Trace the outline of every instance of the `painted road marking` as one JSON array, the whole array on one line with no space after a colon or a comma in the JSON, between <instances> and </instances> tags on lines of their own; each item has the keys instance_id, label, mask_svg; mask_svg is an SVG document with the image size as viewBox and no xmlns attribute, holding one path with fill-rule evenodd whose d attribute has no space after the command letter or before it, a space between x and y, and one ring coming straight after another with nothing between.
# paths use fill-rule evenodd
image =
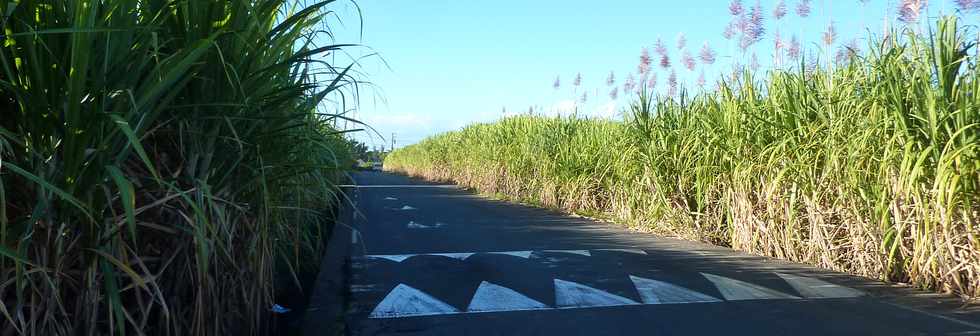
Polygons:
<instances>
[{"instance_id":1,"label":"painted road marking","mask_svg":"<svg viewBox=\"0 0 980 336\"><path fill-rule=\"evenodd\" d=\"M529 258L532 253L532 251L509 251L507 252L486 252L489 254L493 254L506 255L513 256L525 259L529 259Z\"/></svg>"},{"instance_id":2,"label":"painted road marking","mask_svg":"<svg viewBox=\"0 0 980 336\"><path fill-rule=\"evenodd\" d=\"M460 260L465 260L474 254L475 253L440 253L436 254L429 254L435 256L439 256Z\"/></svg>"},{"instance_id":3,"label":"painted road marking","mask_svg":"<svg viewBox=\"0 0 980 336\"><path fill-rule=\"evenodd\" d=\"M593 251L615 252L624 252L626 253L639 254L645 255L649 254L645 251L637 249L598 249Z\"/></svg>"},{"instance_id":4,"label":"painted road marking","mask_svg":"<svg viewBox=\"0 0 980 336\"><path fill-rule=\"evenodd\" d=\"M631 275L630 279L641 298L640 302L579 283L560 279L553 279L556 307L550 307L515 290L483 280L474 293L466 311L462 311L431 295L404 284L399 284L387 294L369 315L371 319L474 313L560 309L576 309L598 307L669 304L706 303L721 302L722 300L681 286L661 281ZM706 279L715 284L726 300L800 299L802 298L757 285L738 280L712 274L701 273ZM350 288L352 293L370 292L376 289L376 285L357 285ZM854 294L837 292L841 286L834 285L834 292L822 292L820 298L828 298L832 295ZM465 260L472 253L441 254L442 256ZM793 279L793 281L810 286L825 286L820 282L812 282L806 279ZM413 255L377 257L391 260L403 260ZM821 289L830 287L816 287Z\"/></svg>"},{"instance_id":5,"label":"painted road marking","mask_svg":"<svg viewBox=\"0 0 980 336\"><path fill-rule=\"evenodd\" d=\"M406 224L406 228L411 229L433 229L440 228L446 226L446 224L437 222L435 224L431 225L427 225L411 221L410 220L408 224Z\"/></svg>"},{"instance_id":6,"label":"painted road marking","mask_svg":"<svg viewBox=\"0 0 980 336\"><path fill-rule=\"evenodd\" d=\"M629 275L644 304L659 304L690 303L721 302L719 299L675 285L666 282Z\"/></svg>"},{"instance_id":7,"label":"painted road marking","mask_svg":"<svg viewBox=\"0 0 980 336\"><path fill-rule=\"evenodd\" d=\"M406 211L417 210L417 208L407 205L402 206L399 210Z\"/></svg>"},{"instance_id":8,"label":"painted road marking","mask_svg":"<svg viewBox=\"0 0 980 336\"><path fill-rule=\"evenodd\" d=\"M726 300L749 300L772 299L800 299L800 297L794 296L761 286L730 278L706 273L701 273L706 279L713 283Z\"/></svg>"},{"instance_id":9,"label":"painted road marking","mask_svg":"<svg viewBox=\"0 0 980 336\"><path fill-rule=\"evenodd\" d=\"M371 258L384 259L396 262L401 262L411 257L416 256L415 254L409 254L405 255L380 255L368 256Z\"/></svg>"},{"instance_id":10,"label":"painted road marking","mask_svg":"<svg viewBox=\"0 0 980 336\"><path fill-rule=\"evenodd\" d=\"M399 198L391 197L385 197L384 200L391 201L397 201L398 199Z\"/></svg>"},{"instance_id":11,"label":"painted road marking","mask_svg":"<svg viewBox=\"0 0 980 336\"><path fill-rule=\"evenodd\" d=\"M540 252L557 253L574 254L586 256L591 256L591 255L590 251L586 250L544 250Z\"/></svg>"},{"instance_id":12,"label":"painted road marking","mask_svg":"<svg viewBox=\"0 0 980 336\"><path fill-rule=\"evenodd\" d=\"M805 297L810 298L848 298L865 296L865 292L851 288L830 283L819 279L803 276L780 273L775 274L784 280Z\"/></svg>"},{"instance_id":13,"label":"painted road marking","mask_svg":"<svg viewBox=\"0 0 980 336\"><path fill-rule=\"evenodd\" d=\"M612 306L635 305L639 303L624 297L574 282L557 279L554 280L556 305L560 308L608 307Z\"/></svg>"},{"instance_id":14,"label":"painted road marking","mask_svg":"<svg viewBox=\"0 0 980 336\"><path fill-rule=\"evenodd\" d=\"M542 303L526 296L511 289L485 281L483 281L475 293L467 309L468 312L494 312L547 309L549 307Z\"/></svg>"},{"instance_id":15,"label":"painted road marking","mask_svg":"<svg viewBox=\"0 0 980 336\"><path fill-rule=\"evenodd\" d=\"M446 303L412 287L404 284L399 284L378 304L369 316L369 318L386 318L399 317L439 315L459 313L457 309Z\"/></svg>"}]
</instances>

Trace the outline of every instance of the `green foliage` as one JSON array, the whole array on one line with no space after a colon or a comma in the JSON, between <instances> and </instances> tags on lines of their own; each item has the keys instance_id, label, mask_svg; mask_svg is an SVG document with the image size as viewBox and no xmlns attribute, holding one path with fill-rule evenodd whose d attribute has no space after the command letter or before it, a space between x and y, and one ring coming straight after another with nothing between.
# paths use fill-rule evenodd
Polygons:
<instances>
[{"instance_id":1,"label":"green foliage","mask_svg":"<svg viewBox=\"0 0 980 336\"><path fill-rule=\"evenodd\" d=\"M433 179L456 181L488 193L502 193L516 199L578 212L597 212L641 228L732 247L743 250L972 297L980 297L980 134L980 72L973 46L954 18L943 18L930 38L912 35L871 44L871 52L831 69L769 72L757 83L750 73L694 98L649 97L643 92L627 111L624 122L520 116L440 135L392 153L385 162L387 169Z\"/></svg>"},{"instance_id":2,"label":"green foliage","mask_svg":"<svg viewBox=\"0 0 980 336\"><path fill-rule=\"evenodd\" d=\"M58 1L20 0L0 3L0 148L0 334L57 335L159 335L192 334L198 335L261 334L269 328L269 308L273 302L274 270L282 265L294 270L319 260L325 233L322 224L331 217L344 170L352 164L347 141L332 125L345 116L322 111L332 99L353 92L349 68L321 61L345 45L318 45L330 0L311 4L290 0L80 0Z\"/></svg>"}]
</instances>

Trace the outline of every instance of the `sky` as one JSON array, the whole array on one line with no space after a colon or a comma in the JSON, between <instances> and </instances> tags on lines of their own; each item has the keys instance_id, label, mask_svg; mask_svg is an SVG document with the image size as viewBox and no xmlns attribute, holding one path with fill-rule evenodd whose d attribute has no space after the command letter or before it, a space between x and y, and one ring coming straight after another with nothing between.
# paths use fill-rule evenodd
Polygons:
<instances>
[{"instance_id":1,"label":"sky","mask_svg":"<svg viewBox=\"0 0 980 336\"><path fill-rule=\"evenodd\" d=\"M615 119L630 99L622 90L623 81L631 72L636 76L641 48L650 48L659 89L663 93L669 70L660 70L653 46L659 37L669 49L669 55L680 82L690 90L697 91L696 79L703 70L708 83L713 83L720 71L730 69L733 62L748 64L748 54L755 53L762 68L772 68L775 30L785 39L798 35L807 51L827 55L820 37L832 20L839 36L835 48L856 38L862 46L869 31L880 34L886 17L895 23L897 1L871 0L863 7L859 1L812 0L812 14L804 19L794 13L798 0L786 0L789 14L777 23L771 14L777 0L761 0L767 34L744 55L736 44L722 37L725 27L731 20L727 0L660 1L656 0L610 0L604 1L558 0L358 0L353 2L338 2L333 8L338 14L331 26L336 42L357 43L363 46L346 49L347 56L359 62L358 73L366 83L359 86L359 105L349 115L369 125L376 131L358 132L353 137L373 147L390 145L393 136L397 147L412 144L434 134L459 129L474 122L486 122L533 109L544 115L568 114L577 109L577 116ZM699 65L693 72L682 67L676 39L681 32L686 36L687 48L695 57L705 42L717 53L717 62L710 66ZM928 16L955 11L953 1L929 1ZM609 94L613 87L605 83L610 72L614 73L619 94L615 101ZM576 74L582 74L581 87L570 85ZM561 88L553 89L555 77L560 77ZM756 1L746 0L745 7L751 7ZM977 22L977 15L970 15L969 22ZM587 100L583 103L580 96L587 91Z\"/></svg>"}]
</instances>

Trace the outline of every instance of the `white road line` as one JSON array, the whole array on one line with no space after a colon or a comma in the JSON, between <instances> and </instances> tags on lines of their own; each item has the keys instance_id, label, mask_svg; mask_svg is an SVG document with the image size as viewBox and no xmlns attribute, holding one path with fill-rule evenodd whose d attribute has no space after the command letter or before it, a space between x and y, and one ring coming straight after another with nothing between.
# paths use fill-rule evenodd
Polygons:
<instances>
[{"instance_id":1,"label":"white road line","mask_svg":"<svg viewBox=\"0 0 980 336\"><path fill-rule=\"evenodd\" d=\"M497 312L510 311L533 310L548 309L549 307L542 303L526 296L511 289L485 281L483 281L475 293L467 309L468 312Z\"/></svg>"},{"instance_id":2,"label":"white road line","mask_svg":"<svg viewBox=\"0 0 980 336\"><path fill-rule=\"evenodd\" d=\"M491 254L506 255L513 256L521 258L528 259L532 253L532 251L510 251L506 252L487 252L487 254Z\"/></svg>"},{"instance_id":3,"label":"white road line","mask_svg":"<svg viewBox=\"0 0 980 336\"><path fill-rule=\"evenodd\" d=\"M590 251L586 250L544 250L540 252L557 253L574 254L586 256L591 256L591 255Z\"/></svg>"},{"instance_id":4,"label":"white road line","mask_svg":"<svg viewBox=\"0 0 980 336\"><path fill-rule=\"evenodd\" d=\"M746 282L734 279L707 273L701 273L706 279L713 283L726 300L749 300L772 299L800 299L799 297L780 292L775 290Z\"/></svg>"},{"instance_id":5,"label":"white road line","mask_svg":"<svg viewBox=\"0 0 980 336\"><path fill-rule=\"evenodd\" d=\"M458 313L460 311L450 305L423 292L404 284L399 284L378 304L369 316L369 318L387 318L398 317L438 315Z\"/></svg>"},{"instance_id":6,"label":"white road line","mask_svg":"<svg viewBox=\"0 0 980 336\"><path fill-rule=\"evenodd\" d=\"M851 288L830 283L816 278L780 273L775 274L783 279L806 298L848 298L865 296L865 292Z\"/></svg>"},{"instance_id":7,"label":"white road line","mask_svg":"<svg viewBox=\"0 0 980 336\"><path fill-rule=\"evenodd\" d=\"M431 225L427 225L419 223L412 221L410 221L407 225L406 223L406 228L411 229L433 229L440 228L446 226L446 224L437 222L435 224Z\"/></svg>"},{"instance_id":8,"label":"white road line","mask_svg":"<svg viewBox=\"0 0 980 336\"><path fill-rule=\"evenodd\" d=\"M389 197L385 197L384 200L389 201L397 201L398 199L399 198Z\"/></svg>"},{"instance_id":9,"label":"white road line","mask_svg":"<svg viewBox=\"0 0 980 336\"><path fill-rule=\"evenodd\" d=\"M402 206L399 210L406 211L417 210L417 208L407 205Z\"/></svg>"},{"instance_id":10,"label":"white road line","mask_svg":"<svg viewBox=\"0 0 980 336\"><path fill-rule=\"evenodd\" d=\"M467 259L468 258L474 254L475 253L439 253L435 254L428 254L430 255L441 256L454 259L463 260Z\"/></svg>"},{"instance_id":11,"label":"white road line","mask_svg":"<svg viewBox=\"0 0 980 336\"><path fill-rule=\"evenodd\" d=\"M556 305L560 308L606 307L609 306L638 305L639 303L624 297L574 282L557 279L554 279Z\"/></svg>"},{"instance_id":12,"label":"white road line","mask_svg":"<svg viewBox=\"0 0 980 336\"><path fill-rule=\"evenodd\" d=\"M629 275L644 304L663 304L686 303L720 302L722 300L672 284L666 282Z\"/></svg>"},{"instance_id":13,"label":"white road line","mask_svg":"<svg viewBox=\"0 0 980 336\"><path fill-rule=\"evenodd\" d=\"M408 254L404 255L376 255L366 256L369 258L384 259L396 262L401 262L411 257L416 256L416 254Z\"/></svg>"},{"instance_id":14,"label":"white road line","mask_svg":"<svg viewBox=\"0 0 980 336\"><path fill-rule=\"evenodd\" d=\"M598 249L593 251L615 252L624 252L626 253L639 254L645 255L649 254L645 251L637 249Z\"/></svg>"}]
</instances>

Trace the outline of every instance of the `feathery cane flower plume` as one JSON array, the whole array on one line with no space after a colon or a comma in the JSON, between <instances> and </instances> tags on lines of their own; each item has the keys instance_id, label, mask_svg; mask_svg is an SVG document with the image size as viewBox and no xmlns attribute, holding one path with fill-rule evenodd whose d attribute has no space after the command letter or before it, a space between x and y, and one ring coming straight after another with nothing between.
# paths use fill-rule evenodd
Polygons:
<instances>
[{"instance_id":1,"label":"feathery cane flower plume","mask_svg":"<svg viewBox=\"0 0 980 336\"><path fill-rule=\"evenodd\" d=\"M808 57L805 67L806 67L806 72L812 73L814 72L819 68L820 64L819 58L815 53L815 52L811 50Z\"/></svg>"},{"instance_id":2,"label":"feathery cane flower plume","mask_svg":"<svg viewBox=\"0 0 980 336\"><path fill-rule=\"evenodd\" d=\"M556 76L556 77L553 84L553 88L556 90L558 90L560 87L560 76Z\"/></svg>"},{"instance_id":3,"label":"feathery cane flower plume","mask_svg":"<svg viewBox=\"0 0 980 336\"><path fill-rule=\"evenodd\" d=\"M856 57L860 50L857 39L853 39L840 47L836 56L837 58L837 63L842 64L846 64L852 57Z\"/></svg>"},{"instance_id":4,"label":"feathery cane flower plume","mask_svg":"<svg viewBox=\"0 0 980 336\"><path fill-rule=\"evenodd\" d=\"M673 96L676 94L678 86L676 71L672 69L670 74L668 78L668 94L669 96Z\"/></svg>"},{"instance_id":5,"label":"feathery cane flower plume","mask_svg":"<svg viewBox=\"0 0 980 336\"><path fill-rule=\"evenodd\" d=\"M610 99L612 100L616 100L618 96L618 87L613 87L609 93Z\"/></svg>"},{"instance_id":6,"label":"feathery cane flower plume","mask_svg":"<svg viewBox=\"0 0 980 336\"><path fill-rule=\"evenodd\" d=\"M694 70L696 66L696 61L689 52L685 50L682 57L682 62L686 68L690 71Z\"/></svg>"},{"instance_id":7,"label":"feathery cane flower plume","mask_svg":"<svg viewBox=\"0 0 980 336\"><path fill-rule=\"evenodd\" d=\"M833 22L830 22L827 27L823 34L823 41L825 45L829 46L833 45L837 38L837 33L836 28Z\"/></svg>"},{"instance_id":8,"label":"feathery cane flower plume","mask_svg":"<svg viewBox=\"0 0 980 336\"><path fill-rule=\"evenodd\" d=\"M660 59L659 64L663 69L666 69L670 67L671 63L669 57L666 55L662 55Z\"/></svg>"},{"instance_id":9,"label":"feathery cane flower plume","mask_svg":"<svg viewBox=\"0 0 980 336\"><path fill-rule=\"evenodd\" d=\"M572 84L574 85L572 86L579 87L581 84L582 78L580 73L578 73L574 79Z\"/></svg>"},{"instance_id":10,"label":"feathery cane flower plume","mask_svg":"<svg viewBox=\"0 0 980 336\"><path fill-rule=\"evenodd\" d=\"M744 7L741 0L732 0L729 5L728 10L729 8L729 13L733 16L737 16L741 15L744 11Z\"/></svg>"},{"instance_id":11,"label":"feathery cane flower plume","mask_svg":"<svg viewBox=\"0 0 980 336\"><path fill-rule=\"evenodd\" d=\"M781 20L787 13L787 7L785 3L785 0L779 0L773 10L773 17L777 20Z\"/></svg>"},{"instance_id":12,"label":"feathery cane flower plume","mask_svg":"<svg viewBox=\"0 0 980 336\"><path fill-rule=\"evenodd\" d=\"M643 48L641 52L640 59L638 66L638 73L643 75L649 72L651 68L651 62L652 60L650 56L647 48Z\"/></svg>"},{"instance_id":13,"label":"feathery cane flower plume","mask_svg":"<svg viewBox=\"0 0 980 336\"><path fill-rule=\"evenodd\" d=\"M684 33L679 33L677 39L677 50L681 50L685 49L687 41L686 37Z\"/></svg>"},{"instance_id":14,"label":"feathery cane flower plume","mask_svg":"<svg viewBox=\"0 0 980 336\"><path fill-rule=\"evenodd\" d=\"M613 71L610 71L610 72L606 80L607 86L614 86L615 84L615 76Z\"/></svg>"},{"instance_id":15,"label":"feathery cane flower plume","mask_svg":"<svg viewBox=\"0 0 980 336\"><path fill-rule=\"evenodd\" d=\"M703 45L700 52L699 56L703 64L710 65L714 64L716 60L716 54L714 50L710 46L707 41Z\"/></svg>"},{"instance_id":16,"label":"feathery cane flower plume","mask_svg":"<svg viewBox=\"0 0 980 336\"><path fill-rule=\"evenodd\" d=\"M964 12L976 12L980 11L980 0L954 0L954 2L959 9Z\"/></svg>"},{"instance_id":17,"label":"feathery cane flower plume","mask_svg":"<svg viewBox=\"0 0 980 336\"><path fill-rule=\"evenodd\" d=\"M627 94L633 90L633 89L636 85L635 79L632 73L630 73L624 82L623 86L623 90L624 94Z\"/></svg>"},{"instance_id":18,"label":"feathery cane flower plume","mask_svg":"<svg viewBox=\"0 0 980 336\"><path fill-rule=\"evenodd\" d=\"M908 24L918 22L922 10L927 4L928 0L902 0L899 5L898 11L899 17L898 19L903 22Z\"/></svg>"},{"instance_id":19,"label":"feathery cane flower plume","mask_svg":"<svg viewBox=\"0 0 980 336\"><path fill-rule=\"evenodd\" d=\"M581 100L579 100L583 103L586 103L588 99L588 92L586 91L582 93Z\"/></svg>"},{"instance_id":20,"label":"feathery cane flower plume","mask_svg":"<svg viewBox=\"0 0 980 336\"><path fill-rule=\"evenodd\" d=\"M753 71L759 70L760 66L757 55L756 53L752 53L752 54L750 58L750 66Z\"/></svg>"},{"instance_id":21,"label":"feathery cane flower plume","mask_svg":"<svg viewBox=\"0 0 980 336\"><path fill-rule=\"evenodd\" d=\"M737 22L733 21L726 25L726 26L722 34L722 35L726 40L730 40L736 35L738 28Z\"/></svg>"},{"instance_id":22,"label":"feathery cane flower plume","mask_svg":"<svg viewBox=\"0 0 980 336\"><path fill-rule=\"evenodd\" d=\"M785 44L781 36L781 33L777 30L774 37L774 48L777 53L782 50L785 46Z\"/></svg>"},{"instance_id":23,"label":"feathery cane flower plume","mask_svg":"<svg viewBox=\"0 0 980 336\"><path fill-rule=\"evenodd\" d=\"M658 78L656 73L651 73L650 77L648 78L646 82L647 88L651 89L652 90L656 88L658 82Z\"/></svg>"},{"instance_id":24,"label":"feathery cane flower plume","mask_svg":"<svg viewBox=\"0 0 980 336\"><path fill-rule=\"evenodd\" d=\"M811 13L811 0L800 0L796 7L796 12L799 17L803 18L807 18Z\"/></svg>"},{"instance_id":25,"label":"feathery cane flower plume","mask_svg":"<svg viewBox=\"0 0 980 336\"><path fill-rule=\"evenodd\" d=\"M787 48L787 54L791 59L796 60L800 59L801 53L801 45L799 39L794 35L791 39Z\"/></svg>"},{"instance_id":26,"label":"feathery cane flower plume","mask_svg":"<svg viewBox=\"0 0 980 336\"><path fill-rule=\"evenodd\" d=\"M697 85L703 89L706 83L706 80L704 71L702 70L700 73L698 78L697 79Z\"/></svg>"},{"instance_id":27,"label":"feathery cane flower plume","mask_svg":"<svg viewBox=\"0 0 980 336\"><path fill-rule=\"evenodd\" d=\"M756 4L752 7L749 13L748 18L748 30L750 30L745 33L749 34L750 33L753 40L759 40L766 32L764 19L765 20L764 12L762 8L761 1L757 0Z\"/></svg>"},{"instance_id":28,"label":"feathery cane flower plume","mask_svg":"<svg viewBox=\"0 0 980 336\"><path fill-rule=\"evenodd\" d=\"M658 38L654 46L654 50L657 55L663 56L667 54L668 50L661 38Z\"/></svg>"}]
</instances>

